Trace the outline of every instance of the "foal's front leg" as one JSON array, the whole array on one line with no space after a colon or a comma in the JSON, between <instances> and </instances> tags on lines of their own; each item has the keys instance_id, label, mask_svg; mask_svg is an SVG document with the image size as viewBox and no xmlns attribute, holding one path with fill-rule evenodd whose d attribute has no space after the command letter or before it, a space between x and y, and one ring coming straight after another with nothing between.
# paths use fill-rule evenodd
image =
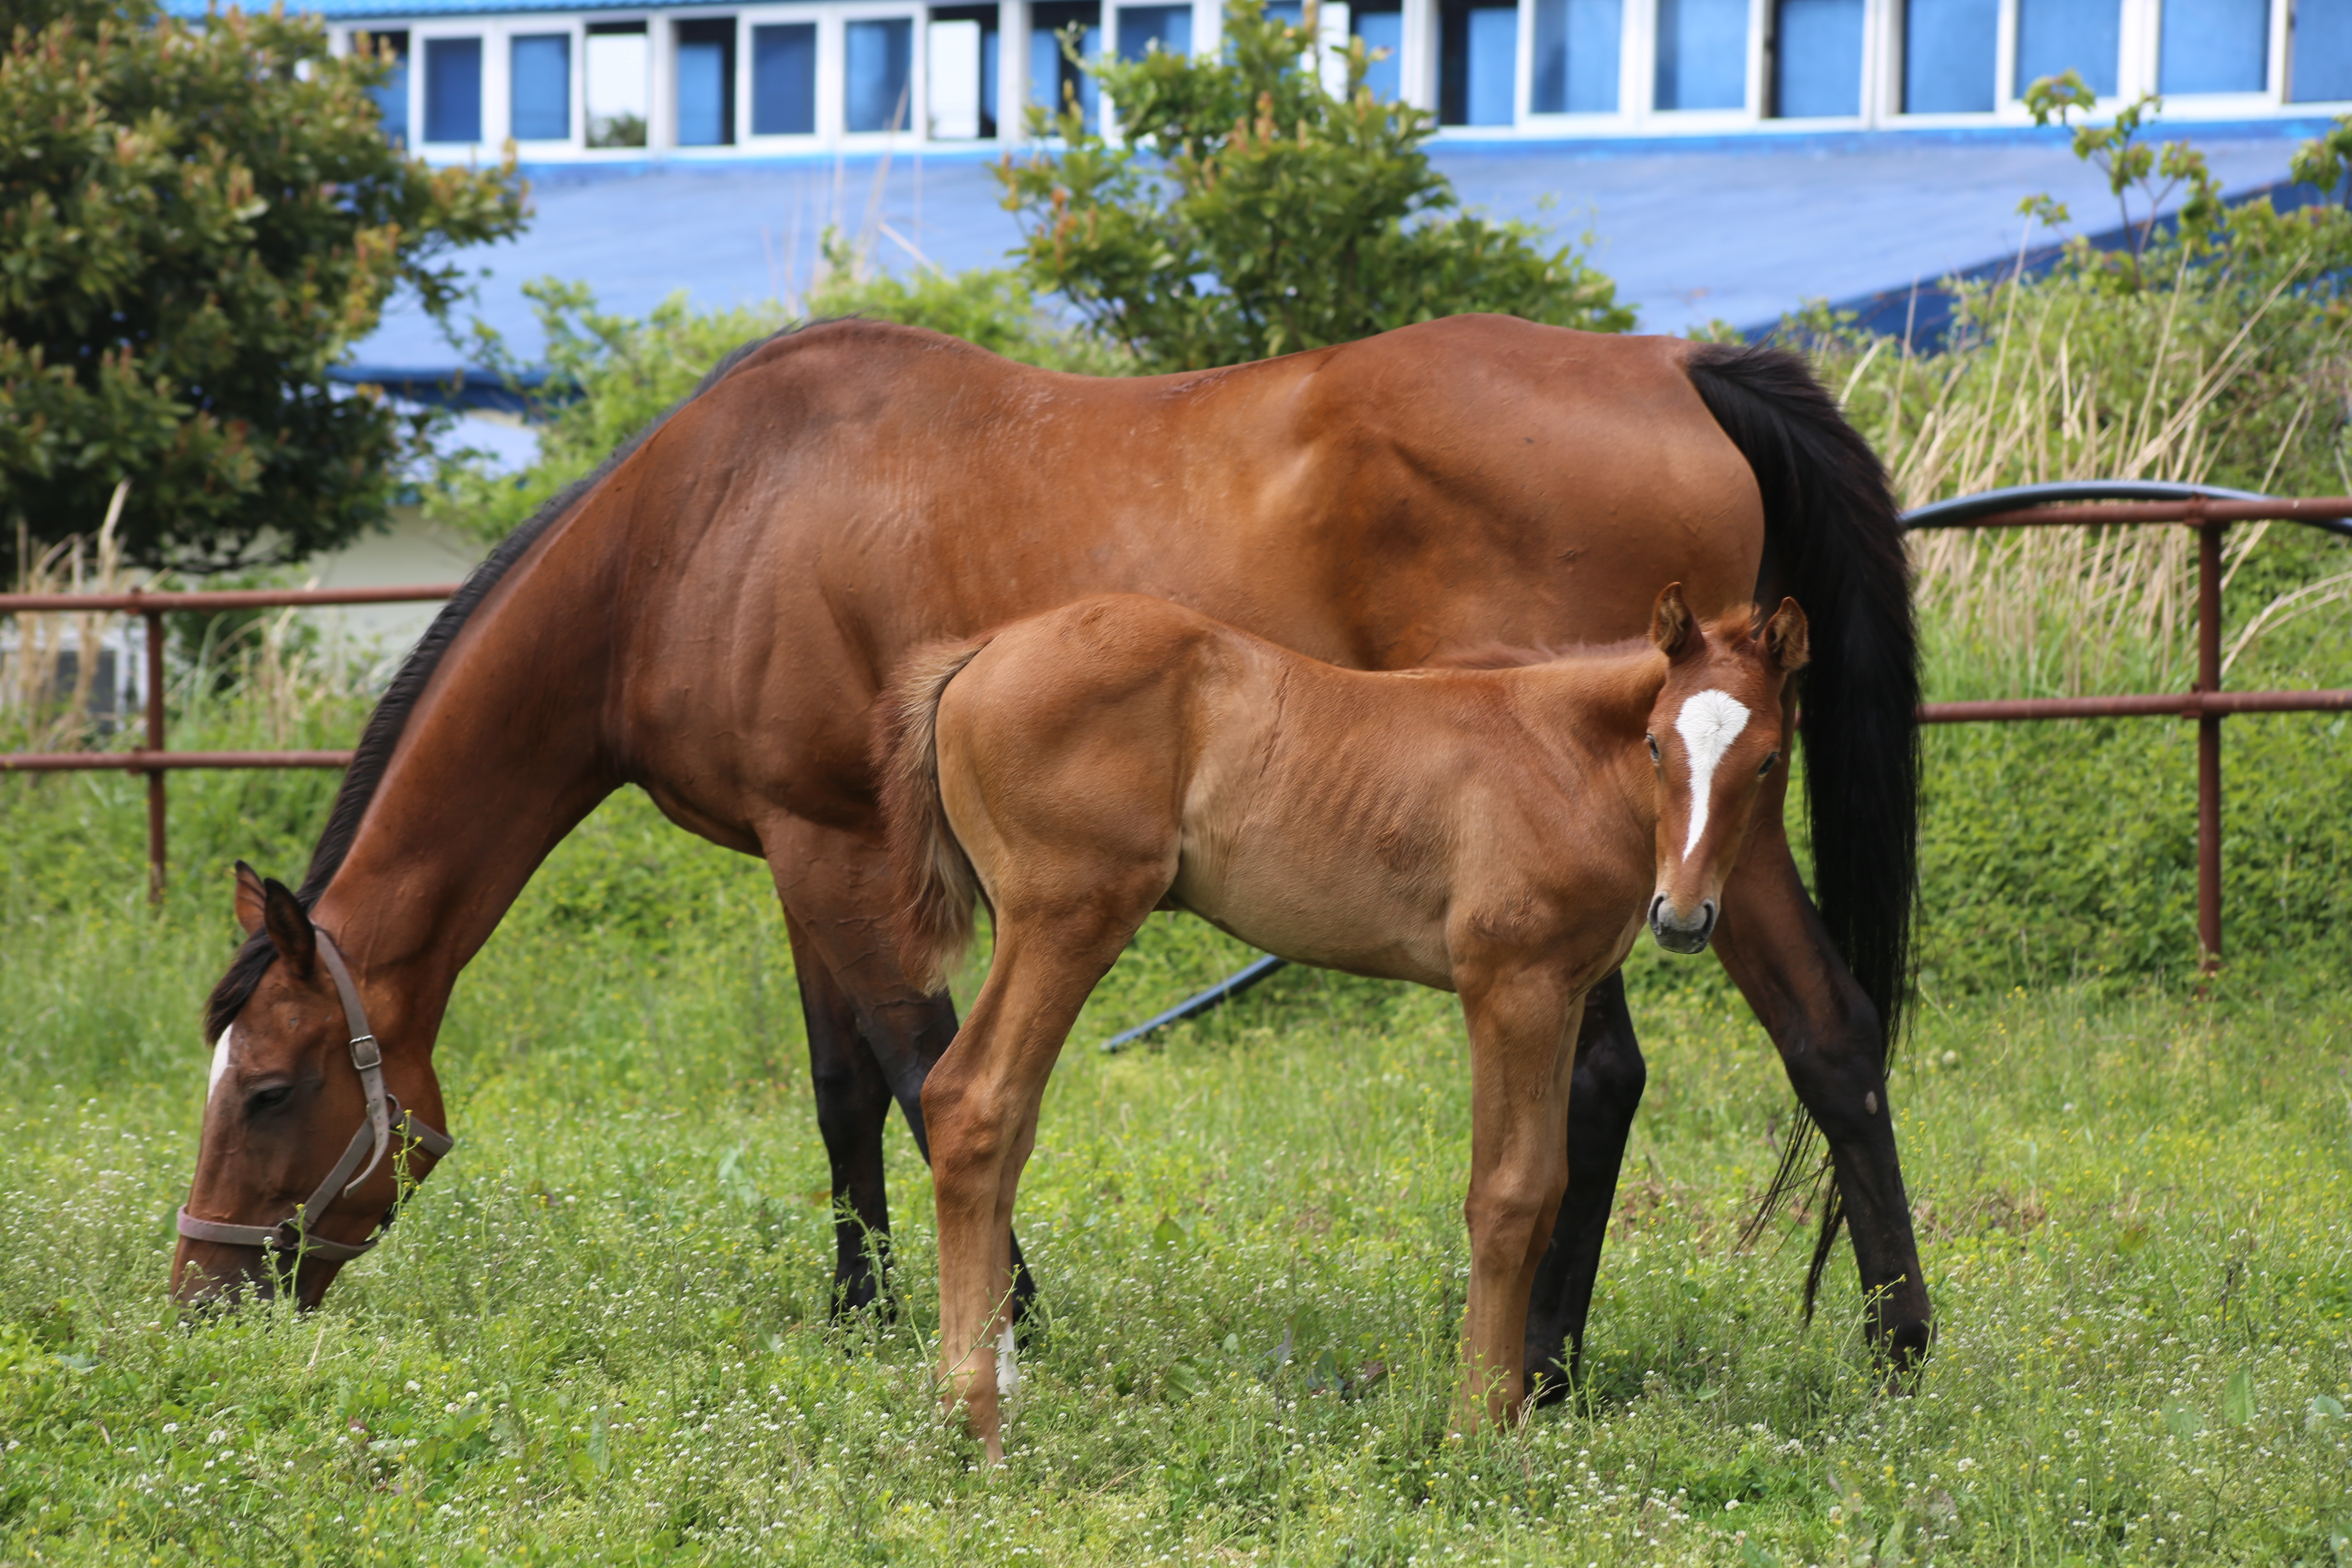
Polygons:
<instances>
[{"instance_id":1,"label":"foal's front leg","mask_svg":"<svg viewBox=\"0 0 2352 1568\"><path fill-rule=\"evenodd\" d=\"M1464 1373L1455 1406L1455 1430L1470 1432L1483 1423L1515 1420L1525 1400L1524 1347L1531 1288L1551 1236L1568 1179L1565 1130L1573 1057L1573 1026L1581 1016L1581 995L1561 979L1555 966L1513 957L1475 977L1457 964L1457 982L1471 1037L1473 1063L1473 1172L1465 1210L1473 1261L1463 1336Z\"/></svg>"}]
</instances>

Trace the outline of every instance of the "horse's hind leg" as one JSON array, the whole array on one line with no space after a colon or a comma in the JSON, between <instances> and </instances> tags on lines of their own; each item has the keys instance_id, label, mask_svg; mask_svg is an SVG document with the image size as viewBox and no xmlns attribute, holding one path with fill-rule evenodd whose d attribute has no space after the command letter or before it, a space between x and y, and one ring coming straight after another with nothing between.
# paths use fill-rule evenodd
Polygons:
<instances>
[{"instance_id":1,"label":"horse's hind leg","mask_svg":"<svg viewBox=\"0 0 2352 1568\"><path fill-rule=\"evenodd\" d=\"M1772 1037L1799 1099L1826 1136L1866 1299L1866 1336L1900 1368L1908 1369L1925 1354L1930 1335L1930 1304L1918 1258L1898 1156L1885 1077L1885 1044L1882 1022L1841 959L1803 888L1775 814L1765 820L1728 881L1714 944L1725 967Z\"/></svg>"},{"instance_id":2,"label":"horse's hind leg","mask_svg":"<svg viewBox=\"0 0 2352 1568\"><path fill-rule=\"evenodd\" d=\"M1585 1326L1630 1129L1646 1084L1646 1068L1629 1015L1622 971L1596 984L1588 994L1577 1044L1567 1122L1568 1186L1532 1289L1526 1340L1526 1374L1532 1397L1546 1405L1566 1396L1583 1352Z\"/></svg>"}]
</instances>

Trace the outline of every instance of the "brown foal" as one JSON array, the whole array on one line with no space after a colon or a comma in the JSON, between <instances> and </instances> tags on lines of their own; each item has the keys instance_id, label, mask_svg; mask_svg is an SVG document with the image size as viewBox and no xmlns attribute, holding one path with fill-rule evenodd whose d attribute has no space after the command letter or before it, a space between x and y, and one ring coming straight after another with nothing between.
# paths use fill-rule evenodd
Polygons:
<instances>
[{"instance_id":1,"label":"brown foal","mask_svg":"<svg viewBox=\"0 0 2352 1568\"><path fill-rule=\"evenodd\" d=\"M1784 739L1786 679L1807 661L1808 624L1792 598L1762 620L1743 602L1702 626L1675 584L1654 601L1650 638L1515 668L1365 674L1322 663L1161 600L1098 596L916 659L886 714L885 811L902 901L900 948L919 984L934 984L971 936L975 895L994 910L994 957L978 1002L922 1090L938 1205L943 1392L994 1460L1002 1458L997 1352L1011 1326L1011 1214L1048 1075L1083 1002L1153 909L1181 908L1291 960L1457 992L1472 1041L1474 1133L1467 1219L1473 1257L1455 1417L1462 1430L1518 1415L1530 1289L1569 1180L1567 1099L1586 993L1620 965L1644 921L1672 952L1700 952Z\"/></svg>"}]
</instances>

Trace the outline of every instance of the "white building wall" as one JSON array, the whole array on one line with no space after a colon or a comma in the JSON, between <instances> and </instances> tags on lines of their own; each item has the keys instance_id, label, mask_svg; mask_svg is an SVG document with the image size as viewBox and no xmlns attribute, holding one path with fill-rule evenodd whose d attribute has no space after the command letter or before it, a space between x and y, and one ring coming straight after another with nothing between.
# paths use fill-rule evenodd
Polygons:
<instances>
[{"instance_id":1,"label":"white building wall","mask_svg":"<svg viewBox=\"0 0 2352 1568\"><path fill-rule=\"evenodd\" d=\"M336 25L343 47L364 33L404 29L410 36L409 121L423 153L437 162L490 161L501 153L509 121L510 38L518 33L569 32L572 40L572 134L564 140L520 143L525 162L630 162L653 157L696 159L881 149L920 142L946 147L1017 142L1026 100L1031 4L1003 0L997 9L996 137L984 143L928 135L926 25L934 10L910 0L774 0L732 7L694 6L403 18L392 16ZM1858 113L1799 121L1770 116L1773 34L1780 0L1748 0L1745 102L1737 108L1654 108L1660 7L1676 0L1625 0L1621 23L1619 110L1610 114L1536 113L1533 94L1537 0L1518 0L1513 120L1508 125L1447 126L1441 134L1475 139L1651 136L2030 124L2014 88L2020 0L2001 0L1997 11L1995 107L1980 113L1908 113L1903 103L1906 0L1864 0ZM651 52L649 137L646 148L595 149L585 145L584 49L587 23L645 17ZM685 148L677 144L677 24L694 19L732 19L737 34L733 144ZM817 41L815 130L807 135L753 135L752 27L780 21L814 23ZM897 132L850 132L845 121L845 26L857 20L903 18L912 29L908 123ZM2294 101L2289 89L2294 0L2269 0L2266 82L2260 90L2168 95L2164 112L2173 121L2341 113L2352 102ZM429 38L475 37L483 40L482 141L466 144L425 142L424 45ZM1422 108L1445 110L1445 0L1402 0L1402 98ZM2121 9L2112 108L2158 87L2164 0L2116 0ZM1195 48L1217 47L1220 18L1217 0L1192 0ZM1344 42L1347 8L1334 4L1324 21L1333 43ZM1101 5L1105 47L1115 46L1118 0ZM2032 0L2032 4L2097 5L2101 0Z\"/></svg>"}]
</instances>

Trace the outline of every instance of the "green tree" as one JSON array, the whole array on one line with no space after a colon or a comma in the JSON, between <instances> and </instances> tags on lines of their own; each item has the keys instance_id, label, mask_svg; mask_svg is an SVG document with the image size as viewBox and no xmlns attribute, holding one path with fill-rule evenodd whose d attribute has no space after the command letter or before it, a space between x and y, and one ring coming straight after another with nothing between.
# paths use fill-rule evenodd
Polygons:
<instances>
[{"instance_id":1,"label":"green tree","mask_svg":"<svg viewBox=\"0 0 2352 1568\"><path fill-rule=\"evenodd\" d=\"M1021 268L1039 292L1059 290L1097 331L1128 350L1146 371L1203 368L1343 342L1414 321L1466 311L1496 310L1555 324L1622 331L1633 323L1609 279L1532 226L1467 214L1424 148L1435 127L1427 111L1375 98L1363 82L1370 60L1360 39L1348 46L1344 93L1325 86L1312 10L1301 28L1264 17L1261 0L1233 0L1226 12L1223 52L1186 58L1154 50L1138 61L1084 61L1115 106L1123 145L1087 128L1073 103L1053 121L1032 110L1030 132L1063 143L999 165L1007 206L1025 220Z\"/></svg>"},{"instance_id":2,"label":"green tree","mask_svg":"<svg viewBox=\"0 0 2352 1568\"><path fill-rule=\"evenodd\" d=\"M435 315L446 312L462 283L452 250L512 235L524 221L523 194L509 170L432 169L386 143L368 89L386 79L384 61L332 56L316 19L219 11L195 25L163 16L151 0L0 0L0 550L12 566L20 529L36 542L95 530L117 482L131 481L120 534L134 561L202 572L295 560L349 540L383 518L424 431L373 395L332 385L326 371L374 326L390 294L408 287Z\"/></svg>"},{"instance_id":3,"label":"green tree","mask_svg":"<svg viewBox=\"0 0 2352 1568\"><path fill-rule=\"evenodd\" d=\"M996 268L950 274L927 269L903 278L875 271L861 248L829 232L823 241L824 271L797 310L780 302L697 313L681 290L642 319L600 310L588 285L544 279L524 285L544 334L543 377L532 384L499 333L478 322L472 359L531 391L529 415L538 435L539 457L520 474L499 474L483 453L461 452L442 467L427 505L432 518L486 542L502 538L567 485L591 471L620 445L688 395L730 351L788 326L798 316L817 320L854 316L930 328L1023 363L1092 374L1118 374L1128 368L1116 353L1044 316L1019 275Z\"/></svg>"}]
</instances>

